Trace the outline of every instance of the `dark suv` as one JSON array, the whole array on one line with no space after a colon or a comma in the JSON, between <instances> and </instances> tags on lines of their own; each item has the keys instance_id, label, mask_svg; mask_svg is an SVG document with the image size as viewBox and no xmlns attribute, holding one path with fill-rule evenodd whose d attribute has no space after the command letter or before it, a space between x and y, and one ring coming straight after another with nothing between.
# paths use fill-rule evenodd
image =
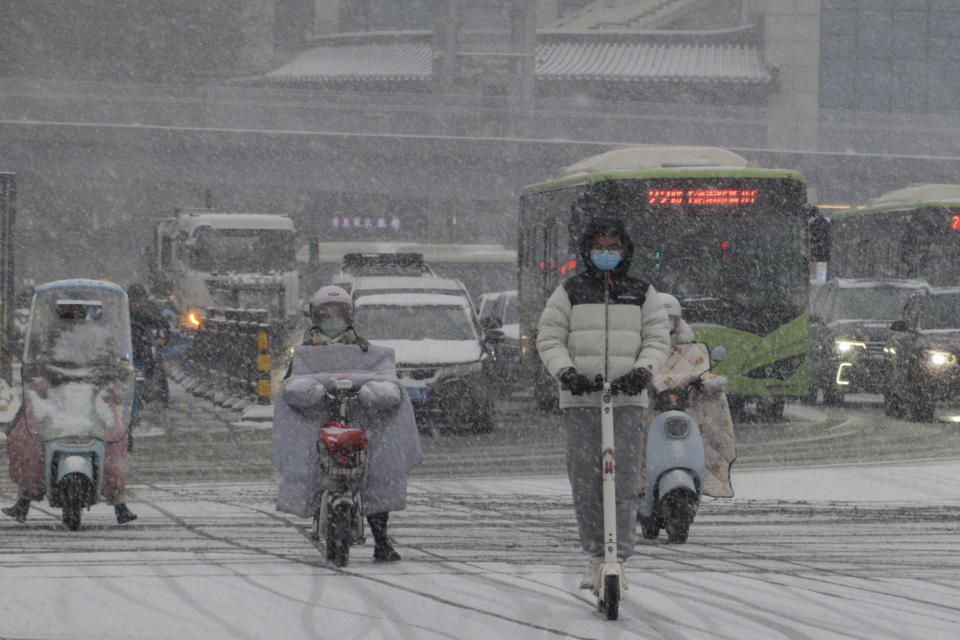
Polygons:
<instances>
[{"instance_id":1,"label":"dark suv","mask_svg":"<svg viewBox=\"0 0 960 640\"><path fill-rule=\"evenodd\" d=\"M847 392L882 393L886 368L884 349L891 333L889 324L899 317L907 301L914 292L929 289L929 285L921 280L875 279L832 279L823 284L812 286L810 332L811 338L810 383L811 399L816 399L821 390L825 404L841 405Z\"/></svg>"},{"instance_id":2,"label":"dark suv","mask_svg":"<svg viewBox=\"0 0 960 640\"><path fill-rule=\"evenodd\" d=\"M960 355L960 286L918 291L911 296L903 310L902 317L891 325L892 335L885 348L887 365L884 392L884 413L891 417L906 417L912 421L929 422L933 420L935 403L960 396L960 367L957 360Z\"/></svg>"}]
</instances>

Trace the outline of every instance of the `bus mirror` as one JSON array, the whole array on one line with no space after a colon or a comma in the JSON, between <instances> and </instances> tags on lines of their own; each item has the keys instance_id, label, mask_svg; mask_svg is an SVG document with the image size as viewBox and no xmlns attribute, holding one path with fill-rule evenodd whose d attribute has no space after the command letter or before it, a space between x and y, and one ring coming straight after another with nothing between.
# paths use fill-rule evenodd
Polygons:
<instances>
[{"instance_id":1,"label":"bus mirror","mask_svg":"<svg viewBox=\"0 0 960 640\"><path fill-rule=\"evenodd\" d=\"M813 211L816 213L809 223L809 234L810 256L811 261L816 262L828 262L830 251L830 225L829 220L823 217L814 206Z\"/></svg>"}]
</instances>

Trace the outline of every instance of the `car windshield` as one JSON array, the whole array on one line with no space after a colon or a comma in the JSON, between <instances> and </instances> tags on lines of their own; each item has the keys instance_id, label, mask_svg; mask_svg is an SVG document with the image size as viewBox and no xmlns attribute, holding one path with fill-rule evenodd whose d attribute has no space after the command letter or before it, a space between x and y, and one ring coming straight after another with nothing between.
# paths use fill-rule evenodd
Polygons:
<instances>
[{"instance_id":1,"label":"car windshield","mask_svg":"<svg viewBox=\"0 0 960 640\"><path fill-rule=\"evenodd\" d=\"M918 328L931 330L950 329L960 329L960 294L926 295L921 309Z\"/></svg>"},{"instance_id":2,"label":"car windshield","mask_svg":"<svg viewBox=\"0 0 960 640\"><path fill-rule=\"evenodd\" d=\"M467 309L458 305L414 305L408 306L394 305L364 304L357 307L354 322L360 334L370 340L476 340L477 336Z\"/></svg>"},{"instance_id":3,"label":"car windshield","mask_svg":"<svg viewBox=\"0 0 960 640\"><path fill-rule=\"evenodd\" d=\"M262 273L291 270L295 268L295 240L293 231L273 229L216 229L208 227L201 227L196 230L190 260L191 267L199 271L216 272L229 272Z\"/></svg>"},{"instance_id":4,"label":"car windshield","mask_svg":"<svg viewBox=\"0 0 960 640\"><path fill-rule=\"evenodd\" d=\"M914 289L902 287L858 287L838 289L835 302L831 308L824 309L828 316L827 320L858 319L865 319L891 321L899 317L906 303Z\"/></svg>"}]
</instances>

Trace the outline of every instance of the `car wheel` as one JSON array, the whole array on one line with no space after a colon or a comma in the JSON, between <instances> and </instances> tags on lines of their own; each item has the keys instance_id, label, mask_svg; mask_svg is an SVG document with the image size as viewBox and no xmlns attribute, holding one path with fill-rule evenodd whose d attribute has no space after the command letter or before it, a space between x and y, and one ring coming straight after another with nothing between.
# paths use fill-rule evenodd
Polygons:
<instances>
[{"instance_id":1,"label":"car wheel","mask_svg":"<svg viewBox=\"0 0 960 640\"><path fill-rule=\"evenodd\" d=\"M842 406L844 402L844 393L839 390L831 388L826 388L824 391L824 404L831 406Z\"/></svg>"},{"instance_id":2,"label":"car wheel","mask_svg":"<svg viewBox=\"0 0 960 640\"><path fill-rule=\"evenodd\" d=\"M766 421L778 421L782 420L785 403L785 398L782 396L763 396L757 399L757 411L761 420Z\"/></svg>"},{"instance_id":3,"label":"car wheel","mask_svg":"<svg viewBox=\"0 0 960 640\"><path fill-rule=\"evenodd\" d=\"M883 393L883 410L885 416L893 418L904 418L904 413L900 399L889 390L885 389Z\"/></svg>"},{"instance_id":4,"label":"car wheel","mask_svg":"<svg viewBox=\"0 0 960 640\"><path fill-rule=\"evenodd\" d=\"M917 394L909 406L909 419L914 422L933 422L934 418L934 403L926 398L921 394Z\"/></svg>"}]
</instances>

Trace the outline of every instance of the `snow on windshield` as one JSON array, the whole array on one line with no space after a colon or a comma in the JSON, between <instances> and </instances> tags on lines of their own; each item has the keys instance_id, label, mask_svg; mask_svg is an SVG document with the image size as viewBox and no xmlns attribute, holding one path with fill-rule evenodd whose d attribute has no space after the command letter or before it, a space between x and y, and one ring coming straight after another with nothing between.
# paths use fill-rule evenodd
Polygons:
<instances>
[{"instance_id":1,"label":"snow on windshield","mask_svg":"<svg viewBox=\"0 0 960 640\"><path fill-rule=\"evenodd\" d=\"M866 319L890 321L899 318L907 301L914 290L909 288L899 287L879 287L875 288L845 288L839 289L833 311L828 310L831 320L852 319Z\"/></svg>"},{"instance_id":2,"label":"snow on windshield","mask_svg":"<svg viewBox=\"0 0 960 640\"><path fill-rule=\"evenodd\" d=\"M191 267L199 271L218 272L251 272L255 273L295 269L295 242L294 233L289 230L247 229L229 229L206 227L200 227L194 232L192 252L190 258Z\"/></svg>"},{"instance_id":3,"label":"snow on windshield","mask_svg":"<svg viewBox=\"0 0 960 640\"><path fill-rule=\"evenodd\" d=\"M472 322L464 307L460 305L425 305L403 306L372 304L359 305L355 315L355 324L360 334L370 340L476 340L476 335Z\"/></svg>"},{"instance_id":4,"label":"snow on windshield","mask_svg":"<svg viewBox=\"0 0 960 640\"><path fill-rule=\"evenodd\" d=\"M921 329L935 330L950 329L960 329L960 294L952 294L948 295L932 295L926 297L921 309L919 325Z\"/></svg>"}]
</instances>

